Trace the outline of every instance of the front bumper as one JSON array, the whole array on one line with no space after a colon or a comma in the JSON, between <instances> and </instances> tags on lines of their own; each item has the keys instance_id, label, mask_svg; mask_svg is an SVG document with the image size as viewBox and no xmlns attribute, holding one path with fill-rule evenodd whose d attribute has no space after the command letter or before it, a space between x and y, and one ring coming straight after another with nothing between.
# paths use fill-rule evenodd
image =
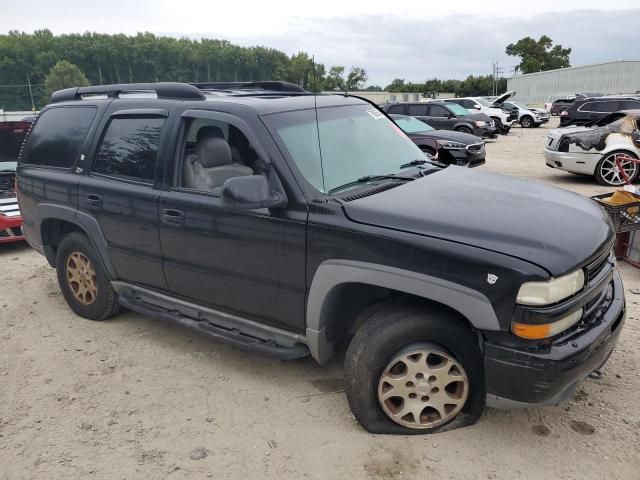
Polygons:
<instances>
[{"instance_id":1,"label":"front bumper","mask_svg":"<svg viewBox=\"0 0 640 480\"><path fill-rule=\"evenodd\" d=\"M561 334L546 345L521 343L489 339L485 344L485 369L487 396L487 405L499 408L523 407L542 404L558 405L571 397L577 385L591 373L605 364L616 345L625 320L625 303L623 285L619 274L614 268L607 287L600 294L600 301L584 316L590 320L587 326L572 328Z\"/></svg>"},{"instance_id":2,"label":"front bumper","mask_svg":"<svg viewBox=\"0 0 640 480\"><path fill-rule=\"evenodd\" d=\"M485 162L486 150L483 144L480 149L476 151L473 150L468 147L465 149L439 149L438 159L449 164L472 167L476 167L484 164Z\"/></svg>"},{"instance_id":3,"label":"front bumper","mask_svg":"<svg viewBox=\"0 0 640 480\"><path fill-rule=\"evenodd\" d=\"M488 126L488 125L484 127L477 127L477 132L473 132L475 133L473 134L482 138L488 138L492 139L497 138L498 134L498 129L494 126Z\"/></svg>"},{"instance_id":4,"label":"front bumper","mask_svg":"<svg viewBox=\"0 0 640 480\"><path fill-rule=\"evenodd\" d=\"M595 171L595 168L601 156L597 154L588 153L562 152L545 148L544 153L545 161L548 167L556 168L570 172L582 174L593 175Z\"/></svg>"},{"instance_id":5,"label":"front bumper","mask_svg":"<svg viewBox=\"0 0 640 480\"><path fill-rule=\"evenodd\" d=\"M22 220L16 198L0 198L0 244L14 242L24 240L24 236L22 230Z\"/></svg>"}]
</instances>

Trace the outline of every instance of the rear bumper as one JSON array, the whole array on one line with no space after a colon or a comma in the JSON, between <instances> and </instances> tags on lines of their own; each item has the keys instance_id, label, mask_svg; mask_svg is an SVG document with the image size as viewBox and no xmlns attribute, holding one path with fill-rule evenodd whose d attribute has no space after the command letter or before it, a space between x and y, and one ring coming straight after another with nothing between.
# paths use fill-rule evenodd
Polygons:
<instances>
[{"instance_id":1,"label":"rear bumper","mask_svg":"<svg viewBox=\"0 0 640 480\"><path fill-rule=\"evenodd\" d=\"M20 216L12 217L7 217L0 214L0 244L25 240L22 231L22 219Z\"/></svg>"},{"instance_id":2,"label":"rear bumper","mask_svg":"<svg viewBox=\"0 0 640 480\"><path fill-rule=\"evenodd\" d=\"M579 334L551 342L546 349L517 348L500 344L495 341L485 342L485 369L487 393L487 405L499 408L523 407L543 404L556 405L562 403L571 397L577 385L592 372L605 364L616 345L625 320L625 303L623 286L619 273L615 270L611 281L612 289L611 303L598 319L595 326Z\"/></svg>"}]
</instances>

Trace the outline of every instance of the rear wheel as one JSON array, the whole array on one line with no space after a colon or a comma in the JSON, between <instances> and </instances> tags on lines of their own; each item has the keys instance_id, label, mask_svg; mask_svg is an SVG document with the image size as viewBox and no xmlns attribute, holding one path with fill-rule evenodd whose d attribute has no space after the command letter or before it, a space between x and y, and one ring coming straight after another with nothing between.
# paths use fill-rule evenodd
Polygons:
<instances>
[{"instance_id":1,"label":"rear wheel","mask_svg":"<svg viewBox=\"0 0 640 480\"><path fill-rule=\"evenodd\" d=\"M363 427L372 433L419 434L460 427L474 423L482 413L485 397L482 355L475 335L464 322L453 314L437 307L427 309L419 305L394 302L376 306L364 312L361 326L349 346L345 367L345 381L347 397L354 416Z\"/></svg>"},{"instance_id":2,"label":"rear wheel","mask_svg":"<svg viewBox=\"0 0 640 480\"><path fill-rule=\"evenodd\" d=\"M521 127L526 128L531 128L533 125L533 119L531 116L527 115L520 119L520 123Z\"/></svg>"},{"instance_id":3,"label":"rear wheel","mask_svg":"<svg viewBox=\"0 0 640 480\"><path fill-rule=\"evenodd\" d=\"M72 232L64 237L58 248L56 256L56 268L59 285L65 299L70 308L77 314L85 318L96 320L103 320L113 316L119 311L119 305L116 293L112 287L100 260L97 256L91 243L87 237L79 232Z\"/></svg>"},{"instance_id":4,"label":"rear wheel","mask_svg":"<svg viewBox=\"0 0 640 480\"><path fill-rule=\"evenodd\" d=\"M602 158L598 163L595 170L595 178L601 185L618 186L625 184L624 178L616 163L616 156L624 155L637 160L637 156L629 152L611 152ZM621 161L622 168L632 183L639 177L640 165L630 160Z\"/></svg>"}]
</instances>

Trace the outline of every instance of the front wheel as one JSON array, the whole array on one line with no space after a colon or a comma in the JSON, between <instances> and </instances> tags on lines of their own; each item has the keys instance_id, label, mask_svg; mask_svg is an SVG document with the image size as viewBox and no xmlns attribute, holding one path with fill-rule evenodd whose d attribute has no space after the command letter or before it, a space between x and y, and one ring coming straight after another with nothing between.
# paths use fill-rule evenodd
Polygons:
<instances>
[{"instance_id":1,"label":"front wheel","mask_svg":"<svg viewBox=\"0 0 640 480\"><path fill-rule=\"evenodd\" d=\"M629 152L611 152L602 158L598 163L595 170L595 177L598 182L603 185L614 186L619 186L625 184L625 179L616 163L616 157L620 155L624 155L637 160L637 156ZM621 166L624 171L632 183L639 177L640 165L630 160L621 161Z\"/></svg>"},{"instance_id":2,"label":"front wheel","mask_svg":"<svg viewBox=\"0 0 640 480\"><path fill-rule=\"evenodd\" d=\"M462 133L471 134L473 133L471 129L468 127L463 126L455 128L455 131L461 132Z\"/></svg>"},{"instance_id":3,"label":"front wheel","mask_svg":"<svg viewBox=\"0 0 640 480\"><path fill-rule=\"evenodd\" d=\"M345 382L348 401L355 418L369 432L387 434L423 434L470 425L478 419L484 407L485 395L483 364L477 338L463 320L437 306L429 307L398 302L393 302L376 306L363 313L362 324L349 346L345 367Z\"/></svg>"},{"instance_id":4,"label":"front wheel","mask_svg":"<svg viewBox=\"0 0 640 480\"><path fill-rule=\"evenodd\" d=\"M526 128L531 128L533 125L533 118L527 115L522 118L519 123L520 123L521 127Z\"/></svg>"}]
</instances>

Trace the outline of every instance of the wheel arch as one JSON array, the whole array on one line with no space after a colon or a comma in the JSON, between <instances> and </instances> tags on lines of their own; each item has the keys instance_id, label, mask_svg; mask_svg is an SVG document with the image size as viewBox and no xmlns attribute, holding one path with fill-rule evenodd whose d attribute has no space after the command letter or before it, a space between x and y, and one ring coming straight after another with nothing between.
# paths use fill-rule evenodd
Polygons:
<instances>
[{"instance_id":1,"label":"wheel arch","mask_svg":"<svg viewBox=\"0 0 640 480\"><path fill-rule=\"evenodd\" d=\"M355 325L357 314L364 308L379 299L391 296L403 295L414 299L433 303L445 308L460 316L474 328L481 330L500 330L500 326L490 301L482 293L449 281L407 270L372 263L349 260L327 260L319 266L312 282L307 302L306 327L306 337L312 356L320 363L324 363L331 358L338 333L347 331Z\"/></svg>"}]
</instances>

